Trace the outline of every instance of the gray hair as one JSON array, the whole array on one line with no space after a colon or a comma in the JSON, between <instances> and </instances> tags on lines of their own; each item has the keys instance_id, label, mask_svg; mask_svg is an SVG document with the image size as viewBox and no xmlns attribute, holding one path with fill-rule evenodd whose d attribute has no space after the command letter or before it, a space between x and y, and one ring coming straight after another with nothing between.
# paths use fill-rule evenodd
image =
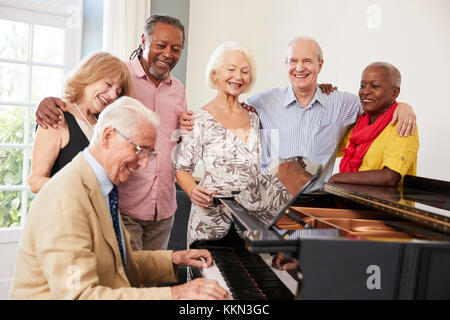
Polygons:
<instances>
[{"instance_id":1,"label":"gray hair","mask_svg":"<svg viewBox=\"0 0 450 320\"><path fill-rule=\"evenodd\" d=\"M159 119L157 115L136 99L124 96L118 99L102 111L95 126L91 144L94 144L99 142L104 131L108 127L112 127L117 129L129 137L133 136L136 132L137 128L136 124L138 123L139 119L145 120L155 127L155 130L159 125Z\"/></svg>"},{"instance_id":2,"label":"gray hair","mask_svg":"<svg viewBox=\"0 0 450 320\"><path fill-rule=\"evenodd\" d=\"M177 18L166 15L155 15L150 16L146 21L144 28L144 33L146 37L150 36L153 32L156 24L159 23L170 25L178 29L182 32L182 48L184 47L185 39L185 33L183 24ZM141 44L139 44L138 48L132 52L129 58L132 61L136 56L140 57L143 53L143 49Z\"/></svg>"},{"instance_id":3,"label":"gray hair","mask_svg":"<svg viewBox=\"0 0 450 320\"><path fill-rule=\"evenodd\" d=\"M227 53L234 51L241 52L244 54L248 61L250 66L250 81L245 91L246 93L250 90L254 83L256 78L256 66L254 58L250 51L246 47L236 42L230 41L222 44L217 47L213 52L210 57L206 68L205 75L206 84L213 89L217 89L217 84L213 78L213 72L223 65L225 58Z\"/></svg>"},{"instance_id":4,"label":"gray hair","mask_svg":"<svg viewBox=\"0 0 450 320\"><path fill-rule=\"evenodd\" d=\"M396 87L400 88L401 82L401 74L399 70L393 65L387 62L381 62L377 61L379 62L374 62L368 65L364 70L365 70L370 67L374 67L383 68L387 70L393 86Z\"/></svg>"},{"instance_id":5,"label":"gray hair","mask_svg":"<svg viewBox=\"0 0 450 320\"><path fill-rule=\"evenodd\" d=\"M297 36L290 41L287 48L288 50L292 45L292 44L300 42L305 42L309 41L314 43L317 49L317 52L319 63L322 59L323 61L323 52L321 47L318 42L314 39L309 37L303 36ZM286 54L286 62L287 60L287 52Z\"/></svg>"},{"instance_id":6,"label":"gray hair","mask_svg":"<svg viewBox=\"0 0 450 320\"><path fill-rule=\"evenodd\" d=\"M156 24L159 23L170 25L178 29L182 32L182 46L184 46L185 38L184 26L182 24L179 19L166 15L151 15L146 21L146 25L145 23L144 30L146 35L151 35Z\"/></svg>"}]
</instances>

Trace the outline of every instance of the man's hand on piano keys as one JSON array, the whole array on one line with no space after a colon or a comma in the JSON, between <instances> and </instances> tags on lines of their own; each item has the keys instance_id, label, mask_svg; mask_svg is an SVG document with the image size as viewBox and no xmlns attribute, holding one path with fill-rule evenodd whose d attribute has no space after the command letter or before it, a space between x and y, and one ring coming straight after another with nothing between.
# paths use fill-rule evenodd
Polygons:
<instances>
[{"instance_id":1,"label":"man's hand on piano keys","mask_svg":"<svg viewBox=\"0 0 450 320\"><path fill-rule=\"evenodd\" d=\"M208 250L204 249L188 249L190 250L174 251L172 255L172 262L177 265L190 266L201 268L206 268L211 266L213 262L213 259L211 254Z\"/></svg>"},{"instance_id":2,"label":"man's hand on piano keys","mask_svg":"<svg viewBox=\"0 0 450 320\"><path fill-rule=\"evenodd\" d=\"M227 300L231 299L231 297L227 290L221 287L216 280L212 280L203 278L198 278L184 283L186 284L171 287L172 294L173 300Z\"/></svg>"}]
</instances>

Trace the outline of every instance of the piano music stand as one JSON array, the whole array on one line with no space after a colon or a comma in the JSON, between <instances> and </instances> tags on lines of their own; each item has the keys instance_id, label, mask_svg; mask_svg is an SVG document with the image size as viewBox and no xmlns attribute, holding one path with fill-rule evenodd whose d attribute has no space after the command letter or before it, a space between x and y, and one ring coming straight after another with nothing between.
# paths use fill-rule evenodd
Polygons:
<instances>
[{"instance_id":1,"label":"piano music stand","mask_svg":"<svg viewBox=\"0 0 450 320\"><path fill-rule=\"evenodd\" d=\"M303 187L298 191L296 195L292 197L292 198L279 212L272 220L272 221L267 227L267 229L273 229L273 228L278 220L287 212L285 211L289 209L289 207L293 205L293 204L300 195L304 194L307 189L322 173L322 165L320 165L317 170L317 171Z\"/></svg>"},{"instance_id":2,"label":"piano music stand","mask_svg":"<svg viewBox=\"0 0 450 320\"><path fill-rule=\"evenodd\" d=\"M282 234L281 236L275 225L280 218L288 211L289 207L293 205L299 196L305 193L309 186L311 186L313 182L315 182L322 172L322 165L320 165L315 173L305 184L279 212L272 220L268 225L265 225L259 221L256 217L251 216L246 209L233 199L227 198L219 198L220 202L226 206L231 212L234 219L238 226L243 227L247 230L259 231L263 231L266 236L272 239L282 239Z\"/></svg>"}]
</instances>

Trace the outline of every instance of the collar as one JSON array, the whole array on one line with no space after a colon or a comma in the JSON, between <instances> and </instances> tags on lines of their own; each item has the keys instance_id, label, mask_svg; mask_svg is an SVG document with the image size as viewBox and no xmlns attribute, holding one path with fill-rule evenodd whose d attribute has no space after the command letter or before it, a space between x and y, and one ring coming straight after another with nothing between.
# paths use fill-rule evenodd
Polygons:
<instances>
[{"instance_id":1,"label":"collar","mask_svg":"<svg viewBox=\"0 0 450 320\"><path fill-rule=\"evenodd\" d=\"M292 103L295 101L296 103L296 98L291 85L287 87L287 90L284 102L284 106L287 107Z\"/></svg>"},{"instance_id":2,"label":"collar","mask_svg":"<svg viewBox=\"0 0 450 320\"><path fill-rule=\"evenodd\" d=\"M138 57L135 57L131 62L131 67L135 75L140 78L146 77L148 78L146 73L142 66L140 61ZM172 83L172 78L170 72L169 75L161 81L163 82L161 83L167 83L165 84L171 85Z\"/></svg>"},{"instance_id":3,"label":"collar","mask_svg":"<svg viewBox=\"0 0 450 320\"><path fill-rule=\"evenodd\" d=\"M310 103L307 107L306 109L314 105L316 101L317 102L323 107L325 106L326 96L326 94L322 93L321 89L317 85L314 96L313 97ZM297 101L296 97L293 91L292 85L290 85L287 89L286 98L285 96L284 106L287 107L293 103L294 102L295 102L299 105L300 105Z\"/></svg>"},{"instance_id":4,"label":"collar","mask_svg":"<svg viewBox=\"0 0 450 320\"><path fill-rule=\"evenodd\" d=\"M100 187L102 194L104 198L108 196L110 192L113 188L113 184L110 179L105 170L101 165L88 150L87 146L83 151L82 153L85 159L86 160L93 171L96 177Z\"/></svg>"}]
</instances>

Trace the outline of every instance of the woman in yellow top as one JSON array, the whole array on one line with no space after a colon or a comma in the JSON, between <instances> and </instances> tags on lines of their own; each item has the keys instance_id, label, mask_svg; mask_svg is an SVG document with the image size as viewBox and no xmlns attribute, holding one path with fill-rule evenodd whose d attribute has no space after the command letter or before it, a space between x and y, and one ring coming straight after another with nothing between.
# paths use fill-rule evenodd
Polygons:
<instances>
[{"instance_id":1,"label":"woman in yellow top","mask_svg":"<svg viewBox=\"0 0 450 320\"><path fill-rule=\"evenodd\" d=\"M397 68L387 62L375 62L365 68L362 74L359 95L364 112L359 118L355 126L343 141L343 157L340 164L340 173L333 175L328 182L332 183L339 182L372 185L395 186L401 181L405 174L416 175L417 155L419 141L417 129L414 134L407 137L400 137L396 132L396 126L389 125L397 104L396 99L400 92L401 75Z\"/></svg>"}]
</instances>

